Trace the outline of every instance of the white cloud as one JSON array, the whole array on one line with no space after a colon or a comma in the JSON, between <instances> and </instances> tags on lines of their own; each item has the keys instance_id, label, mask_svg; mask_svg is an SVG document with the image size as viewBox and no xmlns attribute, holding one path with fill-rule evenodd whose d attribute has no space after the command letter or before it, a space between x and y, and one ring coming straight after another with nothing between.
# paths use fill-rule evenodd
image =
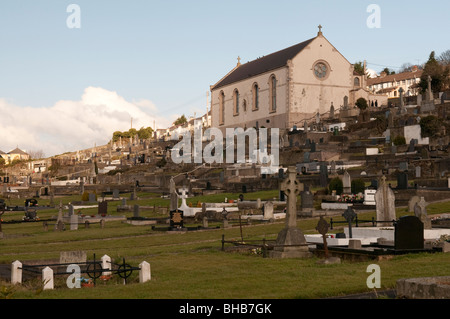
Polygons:
<instances>
[{"instance_id":1,"label":"white cloud","mask_svg":"<svg viewBox=\"0 0 450 319\"><path fill-rule=\"evenodd\" d=\"M41 108L26 107L14 105L4 99L0 99L0 137L0 150L7 152L18 146L24 150L42 150L47 157L70 151L74 151L92 147L96 145L105 145L110 139L114 131L126 131L130 128L132 119L133 128L152 127L156 123L157 127L168 127L173 120L157 116L157 108L151 101L143 99L131 102L127 101L115 92L96 87L87 87L79 101L62 100L57 102L52 106Z\"/></svg>"}]
</instances>

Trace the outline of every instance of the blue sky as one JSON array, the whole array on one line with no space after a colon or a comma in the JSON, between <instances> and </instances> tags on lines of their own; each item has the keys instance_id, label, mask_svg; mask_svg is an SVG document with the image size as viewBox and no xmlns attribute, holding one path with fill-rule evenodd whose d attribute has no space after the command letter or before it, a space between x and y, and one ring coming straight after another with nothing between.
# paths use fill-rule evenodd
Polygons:
<instances>
[{"instance_id":1,"label":"blue sky","mask_svg":"<svg viewBox=\"0 0 450 319\"><path fill-rule=\"evenodd\" d=\"M17 111L51 108L59 101L80 101L87 88L94 87L113 92L128 102L143 101L149 106L145 110L159 125L165 125L179 115L198 115L206 111L206 93L212 85L236 65L238 55L246 62L311 38L317 34L319 23L323 26L323 35L352 63L367 59L368 67L378 72L386 66L395 69L405 63L424 63L433 49L437 55L450 48L448 39L450 2L442 0L430 1L338 1L334 0L310 1L267 0L191 1L169 0L164 1L122 0L2 0L0 4L0 99ZM65 20L71 15L66 10L69 4L78 4L81 10L81 29L69 29ZM369 28L365 22L371 14L366 8L371 4L377 4L381 10L381 28ZM0 139L0 149L17 146L12 139L6 146ZM143 126L153 126L153 123L139 123ZM43 143L47 140L43 137L35 141ZM124 123L117 130L128 129ZM104 140L91 141L100 145ZM78 148L77 143L66 147ZM58 143L55 137L51 143Z\"/></svg>"}]
</instances>

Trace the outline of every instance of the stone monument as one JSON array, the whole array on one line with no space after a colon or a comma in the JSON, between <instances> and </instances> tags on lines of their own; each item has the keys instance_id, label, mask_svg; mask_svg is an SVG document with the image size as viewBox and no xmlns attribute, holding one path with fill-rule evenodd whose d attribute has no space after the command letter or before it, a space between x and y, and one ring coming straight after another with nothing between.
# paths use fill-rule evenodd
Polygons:
<instances>
[{"instance_id":1,"label":"stone monument","mask_svg":"<svg viewBox=\"0 0 450 319\"><path fill-rule=\"evenodd\" d=\"M303 184L297 181L296 174L297 176L296 167L291 165L288 169L288 177L281 183L281 189L286 194L287 198L286 223L285 227L278 235L274 249L270 252L269 256L273 258L302 258L311 256L303 233L297 226L297 197L303 189Z\"/></svg>"},{"instance_id":2,"label":"stone monument","mask_svg":"<svg viewBox=\"0 0 450 319\"><path fill-rule=\"evenodd\" d=\"M381 179L381 183L377 190L375 194L376 210L377 221L384 221L376 225L383 226L392 226L392 223L388 222L396 219L395 202L395 196L391 188L387 185L385 175Z\"/></svg>"},{"instance_id":3,"label":"stone monument","mask_svg":"<svg viewBox=\"0 0 450 319\"><path fill-rule=\"evenodd\" d=\"M419 218L423 224L424 225L424 229L432 229L431 220L427 215L426 207L426 203L424 197L421 197L419 202L416 202L414 209L415 216Z\"/></svg>"}]
</instances>

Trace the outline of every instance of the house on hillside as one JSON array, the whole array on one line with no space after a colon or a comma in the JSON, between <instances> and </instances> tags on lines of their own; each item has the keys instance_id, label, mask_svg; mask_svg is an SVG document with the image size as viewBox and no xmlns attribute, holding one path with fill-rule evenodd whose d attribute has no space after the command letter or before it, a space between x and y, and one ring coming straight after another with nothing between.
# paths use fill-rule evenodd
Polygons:
<instances>
[{"instance_id":1,"label":"house on hillside","mask_svg":"<svg viewBox=\"0 0 450 319\"><path fill-rule=\"evenodd\" d=\"M381 72L380 76L373 78L369 78L367 81L367 85L370 91L377 94L383 94L390 98L396 98L400 96L399 89L402 88L404 93L404 97L415 96L419 94L419 89L418 84L422 75L423 70L419 70L416 65L410 72L402 72L402 73L386 75L386 72Z\"/></svg>"},{"instance_id":2,"label":"house on hillside","mask_svg":"<svg viewBox=\"0 0 450 319\"><path fill-rule=\"evenodd\" d=\"M5 164L9 164L15 160L28 160L30 159L30 155L24 151L18 148L15 149L7 153L0 151L0 156L5 159Z\"/></svg>"}]
</instances>

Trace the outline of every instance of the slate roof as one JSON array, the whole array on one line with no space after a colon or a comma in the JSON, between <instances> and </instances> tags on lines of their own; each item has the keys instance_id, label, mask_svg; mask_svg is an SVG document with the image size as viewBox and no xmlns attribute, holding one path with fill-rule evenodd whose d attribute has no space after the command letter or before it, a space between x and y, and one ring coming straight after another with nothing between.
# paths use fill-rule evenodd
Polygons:
<instances>
[{"instance_id":1,"label":"slate roof","mask_svg":"<svg viewBox=\"0 0 450 319\"><path fill-rule=\"evenodd\" d=\"M9 154L15 154L28 155L27 153L23 151L18 148L17 148L9 152L7 153Z\"/></svg>"},{"instance_id":2,"label":"slate roof","mask_svg":"<svg viewBox=\"0 0 450 319\"><path fill-rule=\"evenodd\" d=\"M380 76L375 78L370 78L366 81L368 86L382 83L390 82L399 81L416 78L420 78L423 74L423 70L418 70L416 71L408 72L404 72L396 74L387 75L383 77Z\"/></svg>"},{"instance_id":3,"label":"slate roof","mask_svg":"<svg viewBox=\"0 0 450 319\"><path fill-rule=\"evenodd\" d=\"M305 48L309 44L316 38L313 38L287 48L257 59L238 66L211 88L216 89L263 73L277 69L286 65L288 60L293 58Z\"/></svg>"}]
</instances>

